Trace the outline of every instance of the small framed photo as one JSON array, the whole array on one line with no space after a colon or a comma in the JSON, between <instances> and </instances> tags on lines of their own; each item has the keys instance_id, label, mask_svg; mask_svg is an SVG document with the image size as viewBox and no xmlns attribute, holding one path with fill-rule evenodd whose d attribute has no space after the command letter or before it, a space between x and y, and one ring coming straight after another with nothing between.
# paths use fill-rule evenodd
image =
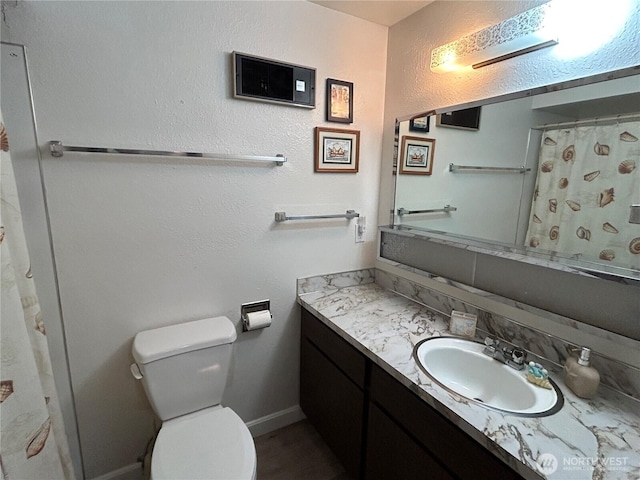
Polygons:
<instances>
[{"instance_id":1,"label":"small framed photo","mask_svg":"<svg viewBox=\"0 0 640 480\"><path fill-rule=\"evenodd\" d=\"M325 172L354 173L358 172L359 160L359 146L360 132L357 130L350 130L315 127L315 172Z\"/></svg>"},{"instance_id":2,"label":"small framed photo","mask_svg":"<svg viewBox=\"0 0 640 480\"><path fill-rule=\"evenodd\" d=\"M410 120L409 129L411 131L426 133L430 131L429 130L430 116L426 116L417 118Z\"/></svg>"},{"instance_id":3,"label":"small framed photo","mask_svg":"<svg viewBox=\"0 0 640 480\"><path fill-rule=\"evenodd\" d=\"M326 120L330 122L347 123L353 123L353 83L328 78L326 82L326 91L327 101Z\"/></svg>"},{"instance_id":4,"label":"small framed photo","mask_svg":"<svg viewBox=\"0 0 640 480\"><path fill-rule=\"evenodd\" d=\"M432 172L435 146L435 139L430 139L422 137L404 136L402 138L400 169L400 174L431 175Z\"/></svg>"}]
</instances>

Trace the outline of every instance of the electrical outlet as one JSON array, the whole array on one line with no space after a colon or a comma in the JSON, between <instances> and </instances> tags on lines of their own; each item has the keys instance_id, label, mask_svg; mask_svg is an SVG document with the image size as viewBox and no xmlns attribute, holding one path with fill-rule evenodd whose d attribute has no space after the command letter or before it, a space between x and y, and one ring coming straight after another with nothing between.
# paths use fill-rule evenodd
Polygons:
<instances>
[{"instance_id":1,"label":"electrical outlet","mask_svg":"<svg viewBox=\"0 0 640 480\"><path fill-rule=\"evenodd\" d=\"M364 242L364 235L366 223L366 218L364 217L358 217L355 227L355 243L360 243Z\"/></svg>"}]
</instances>

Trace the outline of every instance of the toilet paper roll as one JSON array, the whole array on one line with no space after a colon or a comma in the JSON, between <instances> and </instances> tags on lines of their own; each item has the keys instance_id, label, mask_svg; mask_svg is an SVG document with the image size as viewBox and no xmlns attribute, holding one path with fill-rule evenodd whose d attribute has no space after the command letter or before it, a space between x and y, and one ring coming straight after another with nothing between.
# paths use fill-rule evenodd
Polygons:
<instances>
[{"instance_id":1,"label":"toilet paper roll","mask_svg":"<svg viewBox=\"0 0 640 480\"><path fill-rule=\"evenodd\" d=\"M251 312L247 313L244 319L244 322L246 330L254 330L268 327L271 324L272 318L271 314L269 310L259 310L261 311Z\"/></svg>"}]
</instances>

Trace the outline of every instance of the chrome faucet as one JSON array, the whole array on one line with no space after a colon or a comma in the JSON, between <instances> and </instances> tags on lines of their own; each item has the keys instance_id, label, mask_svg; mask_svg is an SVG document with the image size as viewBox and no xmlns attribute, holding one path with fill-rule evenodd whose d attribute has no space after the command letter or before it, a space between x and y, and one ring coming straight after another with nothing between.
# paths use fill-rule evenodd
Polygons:
<instances>
[{"instance_id":1,"label":"chrome faucet","mask_svg":"<svg viewBox=\"0 0 640 480\"><path fill-rule=\"evenodd\" d=\"M508 366L517 370L522 370L526 364L527 353L522 348L516 347L512 348L504 346L500 349L500 344L498 340L489 336L484 339L485 347L483 351L484 354L505 364Z\"/></svg>"}]
</instances>

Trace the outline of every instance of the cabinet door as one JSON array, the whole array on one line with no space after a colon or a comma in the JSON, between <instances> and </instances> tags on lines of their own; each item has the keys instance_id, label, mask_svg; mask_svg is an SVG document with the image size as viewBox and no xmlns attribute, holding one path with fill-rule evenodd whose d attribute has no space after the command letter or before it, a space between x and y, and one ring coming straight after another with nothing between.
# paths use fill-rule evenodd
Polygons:
<instances>
[{"instance_id":1,"label":"cabinet door","mask_svg":"<svg viewBox=\"0 0 640 480\"><path fill-rule=\"evenodd\" d=\"M491 479L512 480L522 478L487 450L403 385L379 367L374 365L371 372L370 399L383 409L427 451L459 479L464 480Z\"/></svg>"},{"instance_id":2,"label":"cabinet door","mask_svg":"<svg viewBox=\"0 0 640 480\"><path fill-rule=\"evenodd\" d=\"M364 393L306 337L302 337L301 348L300 393L300 406L323 439L336 455L351 476L358 479L360 471Z\"/></svg>"},{"instance_id":3,"label":"cabinet door","mask_svg":"<svg viewBox=\"0 0 640 480\"><path fill-rule=\"evenodd\" d=\"M350 379L363 391L365 387L365 374L367 361L363 354L356 350L356 349L308 311L303 308L302 315L301 336L308 339Z\"/></svg>"},{"instance_id":4,"label":"cabinet door","mask_svg":"<svg viewBox=\"0 0 640 480\"><path fill-rule=\"evenodd\" d=\"M368 420L367 448L365 466L365 480L411 479L448 480L454 478L411 437L374 404L370 404Z\"/></svg>"}]
</instances>

